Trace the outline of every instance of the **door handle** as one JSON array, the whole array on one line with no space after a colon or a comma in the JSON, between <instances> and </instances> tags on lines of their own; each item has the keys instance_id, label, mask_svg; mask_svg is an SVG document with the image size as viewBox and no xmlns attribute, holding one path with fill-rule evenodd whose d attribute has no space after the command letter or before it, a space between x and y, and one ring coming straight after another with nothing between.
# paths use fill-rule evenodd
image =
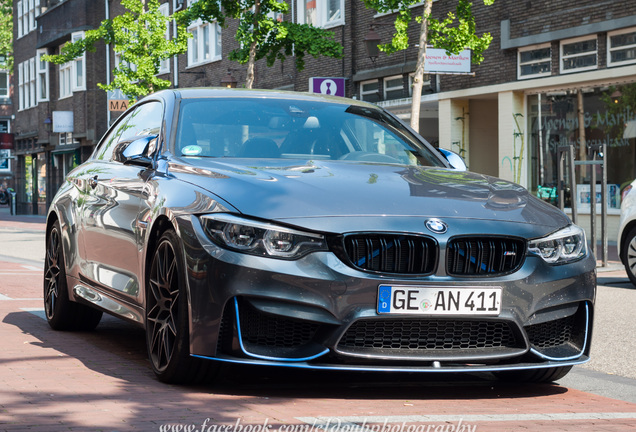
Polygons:
<instances>
[{"instance_id":1,"label":"door handle","mask_svg":"<svg viewBox=\"0 0 636 432\"><path fill-rule=\"evenodd\" d=\"M94 189L97 187L98 183L98 175L95 175L89 179L89 184L92 189Z\"/></svg>"}]
</instances>

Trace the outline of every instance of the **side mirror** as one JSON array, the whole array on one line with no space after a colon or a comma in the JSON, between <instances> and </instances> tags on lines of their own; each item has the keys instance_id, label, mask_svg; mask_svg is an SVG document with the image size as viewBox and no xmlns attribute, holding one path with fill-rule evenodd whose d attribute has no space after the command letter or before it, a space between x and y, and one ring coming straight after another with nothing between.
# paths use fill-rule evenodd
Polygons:
<instances>
[{"instance_id":1,"label":"side mirror","mask_svg":"<svg viewBox=\"0 0 636 432\"><path fill-rule=\"evenodd\" d=\"M454 170L461 171L467 171L467 167L462 157L456 153L446 149L438 148L439 151L442 155L449 163Z\"/></svg>"},{"instance_id":2,"label":"side mirror","mask_svg":"<svg viewBox=\"0 0 636 432\"><path fill-rule=\"evenodd\" d=\"M138 165L146 167L154 167L154 161L148 154L152 154L156 145L157 135L151 135L139 138L132 141L124 142L119 143L113 153L113 159L122 163L125 165Z\"/></svg>"}]
</instances>

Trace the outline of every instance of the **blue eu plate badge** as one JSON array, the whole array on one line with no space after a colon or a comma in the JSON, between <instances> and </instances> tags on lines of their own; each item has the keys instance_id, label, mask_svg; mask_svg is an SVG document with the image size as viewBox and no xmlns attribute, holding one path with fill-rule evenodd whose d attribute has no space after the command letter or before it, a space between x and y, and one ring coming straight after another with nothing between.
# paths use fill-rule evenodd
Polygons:
<instances>
[{"instance_id":1,"label":"blue eu plate badge","mask_svg":"<svg viewBox=\"0 0 636 432\"><path fill-rule=\"evenodd\" d=\"M378 313L390 313L390 306L392 290L392 286L383 285L379 287L378 309Z\"/></svg>"}]
</instances>

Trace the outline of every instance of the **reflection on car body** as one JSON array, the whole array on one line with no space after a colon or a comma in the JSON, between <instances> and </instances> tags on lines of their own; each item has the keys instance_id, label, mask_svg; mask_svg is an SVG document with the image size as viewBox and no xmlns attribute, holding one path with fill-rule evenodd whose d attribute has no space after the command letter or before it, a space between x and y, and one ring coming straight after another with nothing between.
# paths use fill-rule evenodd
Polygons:
<instances>
[{"instance_id":1,"label":"reflection on car body","mask_svg":"<svg viewBox=\"0 0 636 432\"><path fill-rule=\"evenodd\" d=\"M584 233L557 209L531 196L525 189L510 182L457 169L447 161L455 159L435 149L388 112L365 102L296 93L215 89L186 89L157 92L134 105L111 127L87 162L72 171L53 201L48 217L44 297L47 318L54 329L95 328L103 311L132 321L146 328L148 351L154 372L162 382L187 382L209 378L222 362L275 365L302 368L377 371L491 371L501 377L543 381L561 378L575 365L588 361L595 296L595 259L587 249Z\"/></svg>"}]
</instances>

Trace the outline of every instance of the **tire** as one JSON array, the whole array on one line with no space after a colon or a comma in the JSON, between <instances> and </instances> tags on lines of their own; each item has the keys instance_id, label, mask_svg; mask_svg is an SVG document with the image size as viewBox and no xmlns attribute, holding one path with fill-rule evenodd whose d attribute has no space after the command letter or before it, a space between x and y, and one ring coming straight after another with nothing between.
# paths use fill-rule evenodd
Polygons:
<instances>
[{"instance_id":1,"label":"tire","mask_svg":"<svg viewBox=\"0 0 636 432\"><path fill-rule=\"evenodd\" d=\"M45 314L50 327L56 330L78 330L89 331L95 329L102 317L102 311L74 302L69 299L65 265L60 224L56 220L48 235L46 241L46 249L43 293Z\"/></svg>"},{"instance_id":2,"label":"tire","mask_svg":"<svg viewBox=\"0 0 636 432\"><path fill-rule=\"evenodd\" d=\"M149 359L155 374L161 382L176 384L182 384L210 382L216 375L218 364L190 356L189 347L189 332L187 292L185 286L184 262L178 238L173 230L168 230L161 237L153 254L146 290L146 340Z\"/></svg>"},{"instance_id":3,"label":"tire","mask_svg":"<svg viewBox=\"0 0 636 432\"><path fill-rule=\"evenodd\" d=\"M496 378L502 381L520 383L526 382L527 383L545 383L560 380L568 374L572 368L572 366L562 366L558 367L522 370L493 372Z\"/></svg>"},{"instance_id":4,"label":"tire","mask_svg":"<svg viewBox=\"0 0 636 432\"><path fill-rule=\"evenodd\" d=\"M624 264L626 272L632 284L636 285L636 226L631 228L626 237L621 249L622 260Z\"/></svg>"}]
</instances>

